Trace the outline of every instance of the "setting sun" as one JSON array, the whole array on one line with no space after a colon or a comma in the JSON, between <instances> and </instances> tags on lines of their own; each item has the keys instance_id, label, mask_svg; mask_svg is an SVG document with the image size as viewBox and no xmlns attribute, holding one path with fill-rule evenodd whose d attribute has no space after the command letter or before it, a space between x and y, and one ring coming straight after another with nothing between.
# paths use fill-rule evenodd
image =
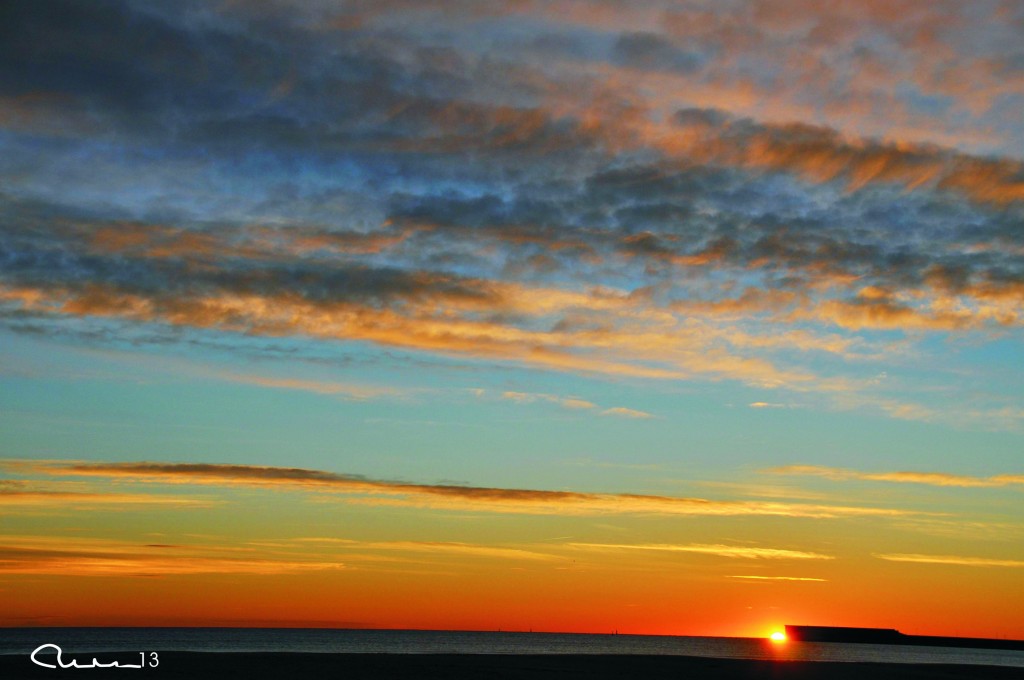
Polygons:
<instances>
[{"instance_id":1,"label":"setting sun","mask_svg":"<svg viewBox=\"0 0 1024 680\"><path fill-rule=\"evenodd\" d=\"M771 634L770 637L771 640L776 643L781 643L786 641L787 637L785 633L781 631L776 631Z\"/></svg>"}]
</instances>

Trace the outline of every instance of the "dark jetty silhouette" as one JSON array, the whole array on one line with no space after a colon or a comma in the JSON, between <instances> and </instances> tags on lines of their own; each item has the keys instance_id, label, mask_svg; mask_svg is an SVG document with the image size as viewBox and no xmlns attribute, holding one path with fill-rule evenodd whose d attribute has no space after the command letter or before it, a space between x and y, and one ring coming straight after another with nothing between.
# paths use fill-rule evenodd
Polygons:
<instances>
[{"instance_id":1,"label":"dark jetty silhouette","mask_svg":"<svg viewBox=\"0 0 1024 680\"><path fill-rule=\"evenodd\" d=\"M787 639L796 641L815 642L875 644L929 646L1020 650L1024 650L1024 641L996 639L908 635L901 633L895 629L793 625L785 625Z\"/></svg>"}]
</instances>

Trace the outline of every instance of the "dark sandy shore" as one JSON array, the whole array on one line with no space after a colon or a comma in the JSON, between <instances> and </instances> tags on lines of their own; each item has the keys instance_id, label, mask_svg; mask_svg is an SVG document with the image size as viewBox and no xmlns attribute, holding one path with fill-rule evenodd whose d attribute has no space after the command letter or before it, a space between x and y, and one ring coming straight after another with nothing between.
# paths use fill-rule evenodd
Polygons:
<instances>
[{"instance_id":1,"label":"dark sandy shore","mask_svg":"<svg viewBox=\"0 0 1024 680\"><path fill-rule=\"evenodd\" d=\"M671 656L567 655L325 654L160 652L157 668L131 669L48 669L33 665L27 656L0 656L0 679L74 677L80 680L103 678L126 680L149 678L214 678L218 680L262 678L325 678L386 680L390 679L523 680L685 679L690 680L863 680L1023 680L1024 668L978 666L750 661ZM104 652L96 655L101 662L121 660L129 664L139 658ZM74 654L82 664L90 662L91 656Z\"/></svg>"}]
</instances>

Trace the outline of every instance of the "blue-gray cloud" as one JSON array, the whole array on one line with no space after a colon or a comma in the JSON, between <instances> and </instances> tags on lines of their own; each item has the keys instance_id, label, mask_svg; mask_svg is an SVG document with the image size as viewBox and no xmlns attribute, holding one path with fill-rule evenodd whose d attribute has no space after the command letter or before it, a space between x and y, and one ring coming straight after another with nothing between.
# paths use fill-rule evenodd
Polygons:
<instances>
[{"instance_id":1,"label":"blue-gray cloud","mask_svg":"<svg viewBox=\"0 0 1024 680\"><path fill-rule=\"evenodd\" d=\"M411 12L432 26L439 7L345 5L337 8L269 3L218 8L192 2L165 8L104 0L93 3L22 3L5 9L0 48L1 143L0 276L4 322L31 333L73 328L87 317L182 328L352 340L577 369L679 378L702 373L796 386L818 379L784 350L818 349L845 357L876 340L873 331L1013 332L1022 324L1024 171L1019 160L972 155L952 146L867 138L811 121L784 123L731 112L715 97L672 95L670 107L652 87L682 77L695 88L729 87L730 42L769 40L760 28L745 34L719 14L666 15L663 24L609 27L601 17L574 15L561 25L506 3L488 3L458 16L480 32L414 31L397 19ZM714 41L688 35L697 20L706 21ZM763 19L788 32L785 15Z\"/></svg>"}]
</instances>

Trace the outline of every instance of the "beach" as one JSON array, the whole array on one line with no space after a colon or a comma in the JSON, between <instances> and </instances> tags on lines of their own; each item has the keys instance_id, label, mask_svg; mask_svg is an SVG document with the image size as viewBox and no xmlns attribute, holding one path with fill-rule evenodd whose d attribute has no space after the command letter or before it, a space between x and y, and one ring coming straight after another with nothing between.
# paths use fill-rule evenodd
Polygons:
<instances>
[{"instance_id":1,"label":"beach","mask_svg":"<svg viewBox=\"0 0 1024 680\"><path fill-rule=\"evenodd\" d=\"M404 678L414 679L591 680L638 678L673 678L731 680L851 680L867 678L874 680L1007 680L1024 678L1024 669L1008 667L926 664L840 663L722 659L674 656L608 655L381 654L239 653L168 652L158 652L159 666L142 668L46 668L34 665L27 655L0 655L0 676L7 679L68 677L87 678L215 678L225 680L257 677L373 679ZM96 657L102 664L120 660L124 664L137 662L140 657L116 653L96 653ZM86 666L93 658L88 654L74 654L79 663ZM42 660L53 662L53 655Z\"/></svg>"}]
</instances>

